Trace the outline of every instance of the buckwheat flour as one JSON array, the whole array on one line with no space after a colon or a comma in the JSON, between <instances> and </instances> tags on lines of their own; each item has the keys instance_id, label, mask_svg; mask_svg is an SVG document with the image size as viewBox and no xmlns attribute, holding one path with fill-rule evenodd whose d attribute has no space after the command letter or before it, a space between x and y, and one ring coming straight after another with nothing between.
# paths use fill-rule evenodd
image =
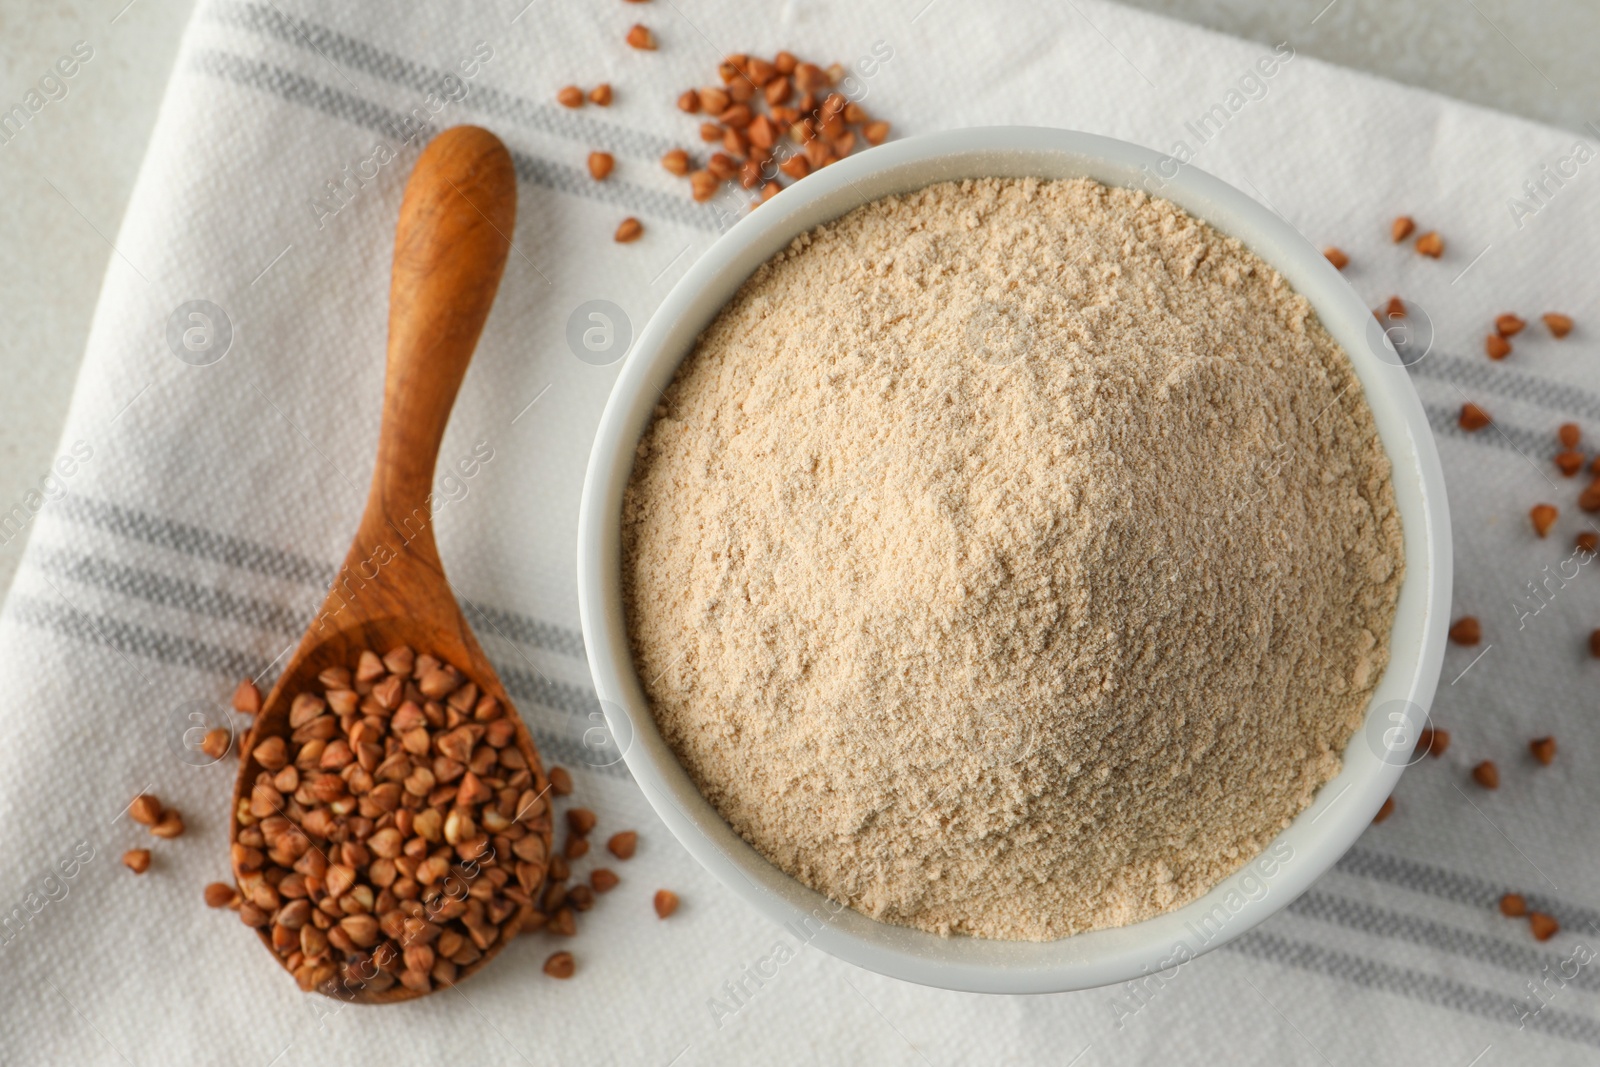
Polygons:
<instances>
[{"instance_id":1,"label":"buckwheat flour","mask_svg":"<svg viewBox=\"0 0 1600 1067\"><path fill-rule=\"evenodd\" d=\"M944 933L1037 940L1134 922L1186 903L1252 858L1334 774L1384 666L1402 567L1401 531L1386 460L1355 374L1306 301L1257 256L1166 201L1088 181L989 180L942 184L870 204L799 239L755 274L707 330L663 397L640 447L624 507L624 578L635 663L665 738L718 812L765 856L808 885L883 921Z\"/></svg>"}]
</instances>

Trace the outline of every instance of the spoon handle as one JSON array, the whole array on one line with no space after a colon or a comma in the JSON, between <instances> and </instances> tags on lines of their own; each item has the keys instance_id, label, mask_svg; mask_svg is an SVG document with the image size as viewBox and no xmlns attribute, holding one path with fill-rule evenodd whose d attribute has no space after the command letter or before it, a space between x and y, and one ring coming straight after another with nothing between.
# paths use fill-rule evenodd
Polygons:
<instances>
[{"instance_id":1,"label":"spoon handle","mask_svg":"<svg viewBox=\"0 0 1600 1067\"><path fill-rule=\"evenodd\" d=\"M428 502L441 441L459 388L495 296L511 244L516 212L516 176L509 152L494 134L474 126L457 126L438 134L421 154L406 187L397 226L393 256L385 394L375 470L357 544L393 543L399 536L415 563L440 571Z\"/></svg>"}]
</instances>

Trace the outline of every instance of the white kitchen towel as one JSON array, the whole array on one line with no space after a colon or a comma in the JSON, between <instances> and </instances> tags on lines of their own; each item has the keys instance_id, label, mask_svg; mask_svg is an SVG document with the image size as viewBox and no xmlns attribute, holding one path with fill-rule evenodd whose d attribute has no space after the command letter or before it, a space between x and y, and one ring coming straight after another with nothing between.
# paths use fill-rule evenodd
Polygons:
<instances>
[{"instance_id":1,"label":"white kitchen towel","mask_svg":"<svg viewBox=\"0 0 1600 1067\"><path fill-rule=\"evenodd\" d=\"M1600 171L1590 133L1564 133L1317 63L1281 46L1236 41L1095 0L1056 5L948 0L596 3L500 0L455 13L412 1L317 12L300 0L206 0L195 13L109 268L57 464L28 497L0 503L0 535L31 538L0 624L0 1007L4 1063L921 1063L1582 1064L1600 1059L1600 753L1588 632L1600 622L1600 577L1571 557L1580 484L1555 471L1556 425L1571 419L1600 441ZM595 714L574 604L575 514L591 436L618 364L577 357L567 324L585 301L612 301L634 335L690 262L716 240L730 205L697 205L656 160L677 144L699 151L697 120L674 107L681 89L711 82L721 53L781 50L852 65L865 108L904 135L972 124L1023 123L1092 130L1168 151L1249 191L1311 238L1349 252L1348 279L1375 307L1397 292L1433 341L1412 375L1436 427L1454 509L1457 611L1483 619L1483 643L1449 650L1433 720L1453 734L1448 752L1407 772L1393 814L1288 911L1222 950L1137 984L1058 996L992 997L931 990L882 978L796 945L699 869L656 820L621 767L587 768L580 740ZM479 634L550 760L569 764L603 831L637 827L643 844L571 944L580 969L565 983L539 972L553 939L527 935L461 989L378 1010L302 995L230 912L204 909L201 886L225 876L230 761L205 767L183 738L245 675L271 674L321 599L362 508L377 431L392 228L408 170L431 132L462 121L490 126L514 151L521 183L515 250L441 453L439 544ZM189 827L136 879L117 857L151 841L124 809L145 788L182 810ZM1510 889L1557 917L1564 930L1543 944L1495 904ZM1389 222L1404 213L1446 238L1438 261L1390 241ZM1482 351L1494 315L1514 311L1531 321L1502 363ZM612 83L611 107L560 108L558 87ZM1465 399L1488 409L1496 425L1469 435L1455 425ZM1534 537L1527 511L1545 501L1563 512L1548 539ZM648 904L658 886L679 892L682 911L661 923ZM608 182L589 179L583 161L596 148L618 158ZM634 51L622 40L635 20L653 28L660 50ZM1473 786L1468 769L1481 758L1499 763L1498 791ZM1557 341L1537 319L1546 310L1571 314L1578 329ZM1534 764L1525 746L1544 734L1560 743L1553 766ZM630 214L644 221L642 240L616 245L610 234ZM74 175L48 175L70 200Z\"/></svg>"}]
</instances>

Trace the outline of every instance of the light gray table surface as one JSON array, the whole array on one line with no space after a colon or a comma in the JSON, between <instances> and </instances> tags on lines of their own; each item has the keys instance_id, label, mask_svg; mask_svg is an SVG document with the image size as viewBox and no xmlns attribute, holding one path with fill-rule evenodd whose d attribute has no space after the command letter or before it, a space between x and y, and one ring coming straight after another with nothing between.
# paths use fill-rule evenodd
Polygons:
<instances>
[{"instance_id":1,"label":"light gray table surface","mask_svg":"<svg viewBox=\"0 0 1600 1067\"><path fill-rule=\"evenodd\" d=\"M0 101L9 109L82 40L95 55L67 82L67 94L46 106L23 132L0 147L0 339L0 513L7 511L40 481L52 461L104 272L194 0L102 0L46 3L39 0L0 0ZM1600 4L1589 0L1239 0L1131 0L1135 6L1271 44L1288 39L1299 52L1596 136L1589 123L1600 123L1600 67L1590 54L1600 37ZM0 545L0 590L8 585L25 542L20 536Z\"/></svg>"}]
</instances>

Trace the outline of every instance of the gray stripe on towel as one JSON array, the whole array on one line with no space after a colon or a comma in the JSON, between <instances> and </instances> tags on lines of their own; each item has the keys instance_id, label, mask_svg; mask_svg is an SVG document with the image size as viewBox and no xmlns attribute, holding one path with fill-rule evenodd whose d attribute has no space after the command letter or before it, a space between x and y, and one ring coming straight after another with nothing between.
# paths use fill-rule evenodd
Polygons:
<instances>
[{"instance_id":1,"label":"gray stripe on towel","mask_svg":"<svg viewBox=\"0 0 1600 1067\"><path fill-rule=\"evenodd\" d=\"M403 142L406 117L383 106L260 61L203 48L191 56L189 70L271 94L287 102L319 111L329 116ZM689 199L619 180L595 181L583 170L513 150L511 154L519 179L560 192L622 206L641 215L714 232L719 229L717 210Z\"/></svg>"},{"instance_id":2,"label":"gray stripe on towel","mask_svg":"<svg viewBox=\"0 0 1600 1067\"><path fill-rule=\"evenodd\" d=\"M1539 951L1532 946L1491 937L1444 923L1348 899L1313 888L1290 904L1286 910L1300 917L1331 923L1381 938L1403 940L1420 946L1486 963L1525 977L1536 977L1546 968L1558 974L1563 954ZM1580 970L1566 983L1593 992L1600 992L1600 973L1590 968ZM1518 927L1517 932L1526 940L1526 931Z\"/></svg>"},{"instance_id":3,"label":"gray stripe on towel","mask_svg":"<svg viewBox=\"0 0 1600 1067\"><path fill-rule=\"evenodd\" d=\"M592 689L551 679L533 671L513 666L504 666L497 664L496 669L507 692L518 698L560 711L580 720L587 720L591 713L600 713L600 704Z\"/></svg>"},{"instance_id":4,"label":"gray stripe on towel","mask_svg":"<svg viewBox=\"0 0 1600 1067\"><path fill-rule=\"evenodd\" d=\"M1524 1001L1431 974L1309 944L1257 929L1245 934L1223 948L1228 951L1338 979L1375 991L1394 994L1492 1022L1502 1021L1508 1026L1517 1024ZM1527 1029L1560 1039L1600 1047L1600 1023L1584 1016L1548 1007L1527 1019Z\"/></svg>"},{"instance_id":5,"label":"gray stripe on towel","mask_svg":"<svg viewBox=\"0 0 1600 1067\"><path fill-rule=\"evenodd\" d=\"M1551 381L1491 363L1484 359L1437 357L1418 361L1407 369L1415 375L1550 409L1565 415L1582 417L1591 421L1600 420L1600 395L1581 388Z\"/></svg>"},{"instance_id":6,"label":"gray stripe on towel","mask_svg":"<svg viewBox=\"0 0 1600 1067\"><path fill-rule=\"evenodd\" d=\"M230 684L241 677L256 677L273 665L263 657L130 623L107 615L90 615L74 608L46 603L30 597L12 596L6 604L5 616L19 623L88 644L109 648L126 656L137 656L164 664L222 675ZM593 754L579 738L541 728L523 717L546 759L581 766L618 778L631 777L621 761L595 767L590 758ZM542 706L552 706L542 699L545 690L521 680L522 672L495 662L494 667L504 682L508 674L520 681L516 690L506 681L507 693ZM576 715L574 707L554 705L556 710ZM557 692L556 696L571 705L570 695Z\"/></svg>"},{"instance_id":7,"label":"gray stripe on towel","mask_svg":"<svg viewBox=\"0 0 1600 1067\"><path fill-rule=\"evenodd\" d=\"M69 606L58 606L23 596L12 596L7 603L5 614L36 629L45 629L76 640L109 648L124 655L133 655L170 665L219 674L232 679L256 676L271 665L266 658L160 631L104 615L90 615Z\"/></svg>"},{"instance_id":8,"label":"gray stripe on towel","mask_svg":"<svg viewBox=\"0 0 1600 1067\"><path fill-rule=\"evenodd\" d=\"M1497 908L1501 896L1514 889L1523 893L1531 907L1557 916L1568 929L1582 927L1600 935L1600 911L1547 896L1541 893L1489 882L1475 876L1412 860L1381 853L1357 846L1348 851L1336 864L1334 869L1344 873L1393 885L1468 906L1491 911Z\"/></svg>"},{"instance_id":9,"label":"gray stripe on towel","mask_svg":"<svg viewBox=\"0 0 1600 1067\"><path fill-rule=\"evenodd\" d=\"M453 72L419 63L306 19L293 17L274 7L264 4L224 2L211 3L205 12L212 21L274 39L314 53L339 67L354 69L422 94L441 92ZM485 85L468 82L467 106L588 147L654 163L678 142L597 119L582 111L540 103Z\"/></svg>"},{"instance_id":10,"label":"gray stripe on towel","mask_svg":"<svg viewBox=\"0 0 1600 1067\"><path fill-rule=\"evenodd\" d=\"M262 630L293 636L303 633L314 611L314 605L300 611L258 598L234 594L220 589L138 568L127 566L96 556L47 549L36 563L42 571L119 595L209 618L237 622Z\"/></svg>"},{"instance_id":11,"label":"gray stripe on towel","mask_svg":"<svg viewBox=\"0 0 1600 1067\"><path fill-rule=\"evenodd\" d=\"M324 594L336 578L337 568L285 550L161 517L137 508L70 493L52 504L52 511L60 517L125 538L265 576L305 584ZM509 610L462 602L463 612L483 617L493 630L509 639L579 659L586 657L580 632ZM103 585L117 592L207 615L206 608L220 603L205 588L139 571L123 585ZM291 633L302 630L314 611L315 605L302 614L290 612L302 621ZM103 567L95 567L95 572L108 573ZM250 621L233 614L238 621Z\"/></svg>"},{"instance_id":12,"label":"gray stripe on towel","mask_svg":"<svg viewBox=\"0 0 1600 1067\"><path fill-rule=\"evenodd\" d=\"M1425 402L1424 407L1430 428L1436 437L1463 440L1520 454L1535 463L1549 462L1560 449L1553 429L1542 431L1536 431L1495 419L1492 425L1476 431L1463 430L1459 424L1460 408ZM1553 479L1560 475L1552 465L1545 473Z\"/></svg>"},{"instance_id":13,"label":"gray stripe on towel","mask_svg":"<svg viewBox=\"0 0 1600 1067\"><path fill-rule=\"evenodd\" d=\"M253 598L237 596L222 590L136 568L126 567L97 557L50 550L39 563L42 570L100 590L218 620L230 621L294 637L304 632L314 616L314 606L300 612ZM528 664L527 669L515 666L495 667L508 691L522 700L566 713L584 721L601 707L591 688L550 679ZM462 608L469 618L487 613L469 604ZM523 627L545 625L521 619Z\"/></svg>"},{"instance_id":14,"label":"gray stripe on towel","mask_svg":"<svg viewBox=\"0 0 1600 1067\"><path fill-rule=\"evenodd\" d=\"M267 577L311 585L325 591L333 582L337 568L303 556L197 526L161 518L139 509L69 492L52 505L53 514L82 525L92 526L125 539L139 541L194 557L214 561Z\"/></svg>"}]
</instances>

